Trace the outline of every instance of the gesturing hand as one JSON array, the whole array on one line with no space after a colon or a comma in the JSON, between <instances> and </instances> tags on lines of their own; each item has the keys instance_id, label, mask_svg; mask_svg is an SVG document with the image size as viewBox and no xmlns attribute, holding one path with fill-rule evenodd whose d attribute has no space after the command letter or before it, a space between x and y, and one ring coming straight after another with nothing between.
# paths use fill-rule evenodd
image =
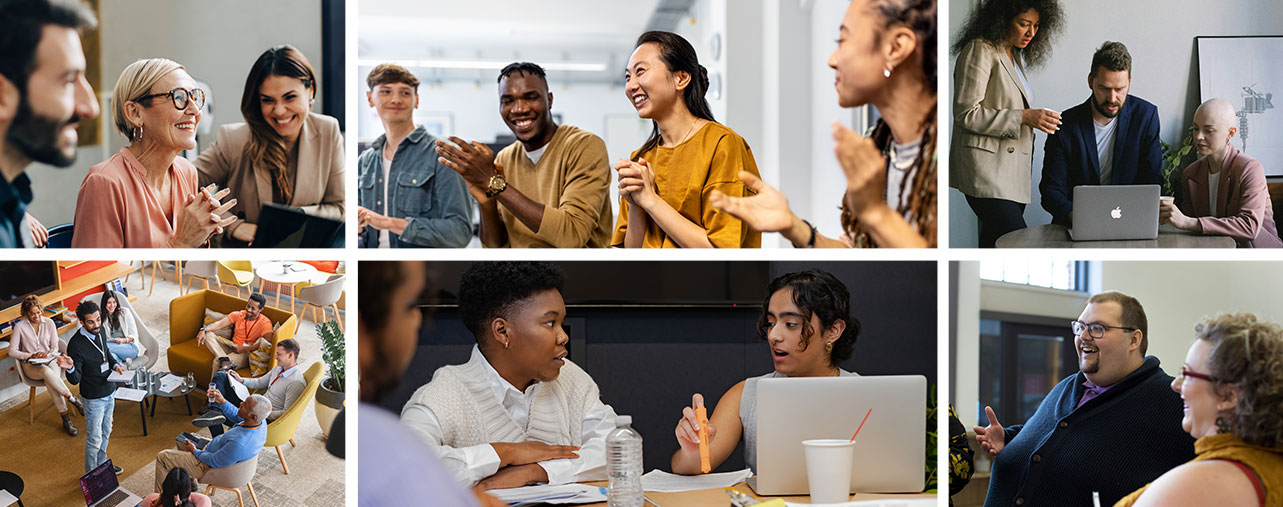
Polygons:
<instances>
[{"instance_id":1,"label":"gesturing hand","mask_svg":"<svg viewBox=\"0 0 1283 507\"><path fill-rule=\"evenodd\" d=\"M998 421L995 414L990 406L986 406L986 414L990 424L986 427L975 426L973 429L982 448L991 455L997 455L1005 446L1005 432L1004 428Z\"/></svg>"},{"instance_id":2,"label":"gesturing hand","mask_svg":"<svg viewBox=\"0 0 1283 507\"><path fill-rule=\"evenodd\" d=\"M46 228L33 216L28 212L25 216L28 221L30 230L32 237L33 246L37 248L42 248L46 246L48 240L49 234Z\"/></svg>"},{"instance_id":3,"label":"gesturing hand","mask_svg":"<svg viewBox=\"0 0 1283 507\"><path fill-rule=\"evenodd\" d=\"M490 179L498 173L494 161L495 155L485 143L475 142L470 143L452 135L449 139L454 145L441 140L436 141L436 152L440 155L438 161L461 175L469 186L477 186L483 189L488 187Z\"/></svg>"},{"instance_id":4,"label":"gesturing hand","mask_svg":"<svg viewBox=\"0 0 1283 507\"><path fill-rule=\"evenodd\" d=\"M845 203L849 211L858 217L865 211L878 204L886 204L883 195L886 184L886 161L872 140L859 135L838 122L834 122L832 132L835 142L835 154L847 178L847 189Z\"/></svg>"},{"instance_id":5,"label":"gesturing hand","mask_svg":"<svg viewBox=\"0 0 1283 507\"><path fill-rule=\"evenodd\" d=\"M60 355L55 360L57 365L61 368L65 370L71 370L74 366L74 362L69 356L65 355Z\"/></svg>"},{"instance_id":6,"label":"gesturing hand","mask_svg":"<svg viewBox=\"0 0 1283 507\"><path fill-rule=\"evenodd\" d=\"M790 210L787 197L780 191L765 183L755 175L746 171L739 171L738 176L741 181L757 194L748 197L728 196L715 189L710 195L710 203L715 207L741 220L755 230L762 232L778 232L786 230L792 224L793 214Z\"/></svg>"},{"instance_id":7,"label":"gesturing hand","mask_svg":"<svg viewBox=\"0 0 1283 507\"><path fill-rule=\"evenodd\" d=\"M704 401L701 394L697 393L692 396L692 405L683 409L683 416L679 421L675 429L675 433L682 452L689 453L697 456L699 452L699 425L695 409L704 406ZM706 443L711 446L716 434L716 428L710 422L707 429L709 442Z\"/></svg>"}]
</instances>

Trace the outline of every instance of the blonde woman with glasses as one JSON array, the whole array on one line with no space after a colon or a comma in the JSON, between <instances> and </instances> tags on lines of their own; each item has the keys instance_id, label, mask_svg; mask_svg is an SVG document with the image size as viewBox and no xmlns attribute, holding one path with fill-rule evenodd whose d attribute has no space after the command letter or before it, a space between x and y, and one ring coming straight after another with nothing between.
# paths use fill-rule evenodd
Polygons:
<instances>
[{"instance_id":1,"label":"blonde woman with glasses","mask_svg":"<svg viewBox=\"0 0 1283 507\"><path fill-rule=\"evenodd\" d=\"M113 120L118 131L130 140L130 144L108 160L92 167L82 184L77 198L72 246L79 248L188 248L200 246L234 220L219 217L237 202L220 203L228 190L215 192L215 187L199 188L195 166L180 155L182 151L196 147L196 130L205 96L181 64L166 59L138 60L124 69L113 91Z\"/></svg>"}]
</instances>

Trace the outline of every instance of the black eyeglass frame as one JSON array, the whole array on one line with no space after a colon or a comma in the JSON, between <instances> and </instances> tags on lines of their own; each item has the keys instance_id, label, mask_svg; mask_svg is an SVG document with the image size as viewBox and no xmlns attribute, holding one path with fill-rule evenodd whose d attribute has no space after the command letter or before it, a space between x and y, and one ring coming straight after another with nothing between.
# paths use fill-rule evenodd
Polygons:
<instances>
[{"instance_id":1,"label":"black eyeglass frame","mask_svg":"<svg viewBox=\"0 0 1283 507\"><path fill-rule=\"evenodd\" d=\"M1087 330L1092 338L1097 339L1102 338L1107 329L1120 329L1128 331L1135 331L1140 328L1121 326L1111 326L1099 323L1093 323L1089 324L1074 319L1071 323L1071 330L1075 336L1081 334L1083 330Z\"/></svg>"},{"instance_id":2,"label":"black eyeglass frame","mask_svg":"<svg viewBox=\"0 0 1283 507\"><path fill-rule=\"evenodd\" d=\"M151 94L140 97L135 101L139 102L157 97L168 96L172 103L177 110L185 110L191 100L195 99L197 109L202 108L205 103L205 94L203 90L198 88L188 89L178 87L167 92Z\"/></svg>"}]
</instances>

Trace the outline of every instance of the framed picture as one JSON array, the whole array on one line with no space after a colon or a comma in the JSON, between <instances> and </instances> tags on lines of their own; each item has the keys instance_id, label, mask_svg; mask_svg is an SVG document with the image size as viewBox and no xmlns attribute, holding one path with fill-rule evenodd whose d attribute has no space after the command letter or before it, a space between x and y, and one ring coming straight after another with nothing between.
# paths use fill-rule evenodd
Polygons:
<instances>
[{"instance_id":1,"label":"framed picture","mask_svg":"<svg viewBox=\"0 0 1283 507\"><path fill-rule=\"evenodd\" d=\"M1279 64L1283 59L1283 36L1204 36L1196 38L1199 67L1199 77L1201 101L1220 97L1233 104L1237 117L1237 132L1231 142L1237 148L1262 163L1268 176L1283 176L1283 108L1273 104L1275 94L1283 93L1283 68Z\"/></svg>"},{"instance_id":2,"label":"framed picture","mask_svg":"<svg viewBox=\"0 0 1283 507\"><path fill-rule=\"evenodd\" d=\"M415 111L414 116L415 122L424 126L427 132L438 138L443 139L450 135L454 135L454 129L453 114L449 112L433 111L423 112Z\"/></svg>"}]
</instances>

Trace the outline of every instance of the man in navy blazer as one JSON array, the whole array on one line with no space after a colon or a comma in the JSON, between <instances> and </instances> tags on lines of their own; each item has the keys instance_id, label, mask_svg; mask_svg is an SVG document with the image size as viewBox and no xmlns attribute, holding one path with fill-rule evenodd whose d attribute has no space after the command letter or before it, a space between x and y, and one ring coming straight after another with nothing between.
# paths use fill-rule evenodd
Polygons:
<instances>
[{"instance_id":1,"label":"man in navy blazer","mask_svg":"<svg viewBox=\"0 0 1283 507\"><path fill-rule=\"evenodd\" d=\"M1128 94L1131 80L1131 57L1123 43L1108 41L1094 53L1088 83L1093 93L1085 102L1064 111L1060 131L1047 137L1040 187L1042 207L1052 215L1053 223L1070 225L1073 208L1072 189L1079 185L1127 185L1160 183L1162 156L1159 135L1159 120L1156 106L1142 99Z\"/></svg>"}]
</instances>

